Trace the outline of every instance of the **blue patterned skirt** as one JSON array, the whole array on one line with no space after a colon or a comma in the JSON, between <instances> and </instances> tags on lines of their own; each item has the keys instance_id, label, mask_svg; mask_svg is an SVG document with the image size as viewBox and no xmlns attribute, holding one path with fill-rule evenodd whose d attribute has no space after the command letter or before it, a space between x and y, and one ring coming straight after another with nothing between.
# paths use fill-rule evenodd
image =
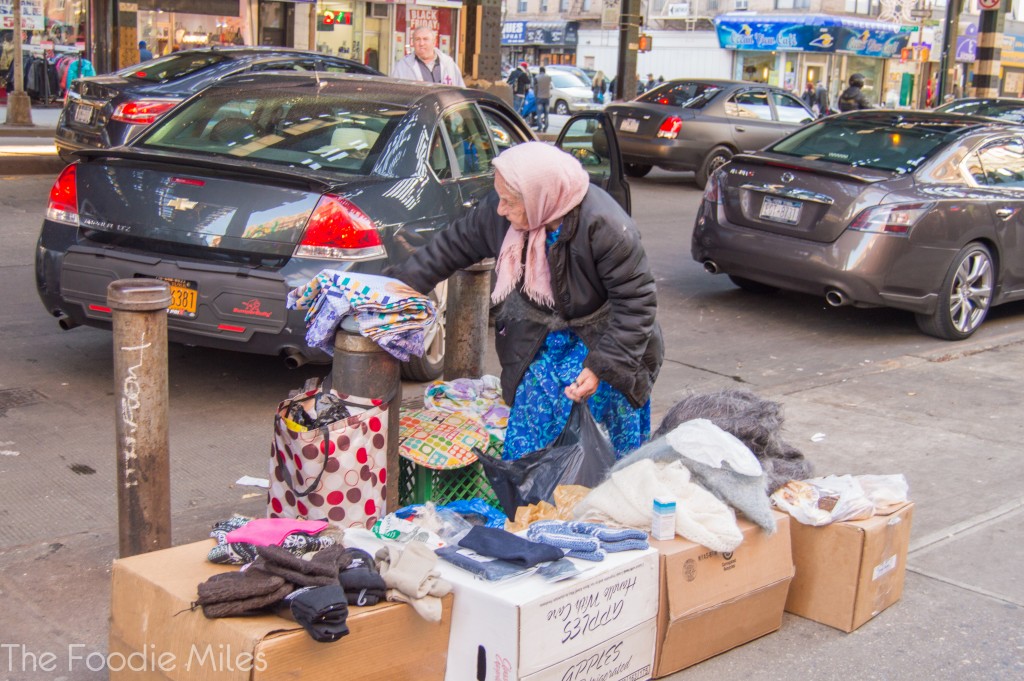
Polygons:
<instances>
[{"instance_id":1,"label":"blue patterned skirt","mask_svg":"<svg viewBox=\"0 0 1024 681\"><path fill-rule=\"evenodd\" d=\"M549 333L517 389L509 418L502 458L510 460L549 446L562 431L567 421L573 403L564 393L564 389L575 381L581 370L589 350L579 336L569 329ZM642 445L650 436L650 399L639 409L634 408L623 394L602 380L596 393L588 399L588 404L595 420L607 428L617 459Z\"/></svg>"}]
</instances>

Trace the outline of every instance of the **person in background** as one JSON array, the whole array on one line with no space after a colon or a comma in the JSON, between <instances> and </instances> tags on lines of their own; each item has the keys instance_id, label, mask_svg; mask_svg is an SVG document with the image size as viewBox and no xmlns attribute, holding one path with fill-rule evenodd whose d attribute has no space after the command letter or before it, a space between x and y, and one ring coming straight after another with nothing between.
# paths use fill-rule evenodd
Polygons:
<instances>
[{"instance_id":1,"label":"person in background","mask_svg":"<svg viewBox=\"0 0 1024 681\"><path fill-rule=\"evenodd\" d=\"M810 80L808 80L802 97L803 102L810 108L812 108L816 102L815 100L816 92L814 87L814 83Z\"/></svg>"},{"instance_id":2,"label":"person in background","mask_svg":"<svg viewBox=\"0 0 1024 681\"><path fill-rule=\"evenodd\" d=\"M592 81L593 102L598 103L602 103L604 100L604 93L606 92L607 86L605 74L599 70L595 75Z\"/></svg>"},{"instance_id":3,"label":"person in background","mask_svg":"<svg viewBox=\"0 0 1024 681\"><path fill-rule=\"evenodd\" d=\"M154 57L153 53L148 49L146 40L142 40L138 43L140 62L145 62L153 59Z\"/></svg>"},{"instance_id":4,"label":"person in background","mask_svg":"<svg viewBox=\"0 0 1024 681\"><path fill-rule=\"evenodd\" d=\"M527 92L531 86L531 78L529 72L529 66L526 61L522 61L510 74L506 82L512 87L513 95L513 105L516 111L521 111Z\"/></svg>"},{"instance_id":5,"label":"person in background","mask_svg":"<svg viewBox=\"0 0 1024 681\"><path fill-rule=\"evenodd\" d=\"M537 107L535 121L536 130L547 133L549 108L551 93L551 77L547 74L544 66L541 66L538 74L535 79L534 89Z\"/></svg>"},{"instance_id":6,"label":"person in background","mask_svg":"<svg viewBox=\"0 0 1024 681\"><path fill-rule=\"evenodd\" d=\"M665 81L665 79L663 75L659 75L657 81L657 82L659 85L664 83Z\"/></svg>"},{"instance_id":7,"label":"person in background","mask_svg":"<svg viewBox=\"0 0 1024 681\"><path fill-rule=\"evenodd\" d=\"M466 87L461 72L453 59L436 49L437 34L429 25L420 25L415 28L412 34L413 52L397 62L390 75L394 78L429 82Z\"/></svg>"},{"instance_id":8,"label":"person in background","mask_svg":"<svg viewBox=\"0 0 1024 681\"><path fill-rule=\"evenodd\" d=\"M935 81L933 77L929 77L926 86L925 107L930 108L934 106L935 100Z\"/></svg>"},{"instance_id":9,"label":"person in background","mask_svg":"<svg viewBox=\"0 0 1024 681\"><path fill-rule=\"evenodd\" d=\"M611 101L615 99L616 95L616 87L617 75L611 78L608 83L608 88L606 101Z\"/></svg>"},{"instance_id":10,"label":"person in background","mask_svg":"<svg viewBox=\"0 0 1024 681\"><path fill-rule=\"evenodd\" d=\"M639 73L635 75L637 79L636 82L636 95L638 96L644 93L646 89L643 81Z\"/></svg>"},{"instance_id":11,"label":"person in background","mask_svg":"<svg viewBox=\"0 0 1024 681\"><path fill-rule=\"evenodd\" d=\"M647 80L645 84L645 91L649 91L656 87L658 84L654 77L653 73L648 73Z\"/></svg>"},{"instance_id":12,"label":"person in background","mask_svg":"<svg viewBox=\"0 0 1024 681\"><path fill-rule=\"evenodd\" d=\"M494 324L503 398L511 407L503 454L506 460L548 447L563 430L573 403L586 400L595 420L605 425L618 457L646 442L650 431L650 394L665 355L657 314L656 285L635 222L607 192L589 183L588 173L573 156L545 142L528 142L508 148L493 160L494 188L478 205L402 262L384 271L419 291L428 291L456 272L489 257L497 258L492 302L501 304Z\"/></svg>"},{"instance_id":13,"label":"person in background","mask_svg":"<svg viewBox=\"0 0 1024 681\"><path fill-rule=\"evenodd\" d=\"M840 95L838 101L838 107L841 112L864 109L870 109L872 107L863 91L865 80L863 75L859 73L853 73L848 80L849 85Z\"/></svg>"},{"instance_id":14,"label":"person in background","mask_svg":"<svg viewBox=\"0 0 1024 681\"><path fill-rule=\"evenodd\" d=\"M819 117L824 117L832 114L833 113L830 107L829 97L827 89L823 83L819 80L815 92L815 99L818 109Z\"/></svg>"}]
</instances>

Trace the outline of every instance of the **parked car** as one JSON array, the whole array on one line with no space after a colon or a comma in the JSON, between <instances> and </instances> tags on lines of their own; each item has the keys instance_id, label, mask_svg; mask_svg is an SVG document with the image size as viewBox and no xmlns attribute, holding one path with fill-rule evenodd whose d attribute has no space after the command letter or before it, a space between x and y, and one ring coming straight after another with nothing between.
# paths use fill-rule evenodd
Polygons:
<instances>
[{"instance_id":1,"label":"parked car","mask_svg":"<svg viewBox=\"0 0 1024 681\"><path fill-rule=\"evenodd\" d=\"M703 187L711 174L738 153L758 150L815 119L815 115L798 97L778 87L740 81L718 80L671 80L626 103L609 105L607 109L617 133L628 176L643 177L655 166L672 171L694 171L696 185Z\"/></svg>"},{"instance_id":2,"label":"parked car","mask_svg":"<svg viewBox=\"0 0 1024 681\"><path fill-rule=\"evenodd\" d=\"M937 107L933 111L940 112L976 115L999 119L1015 123L1024 123L1024 99L1012 98L960 98Z\"/></svg>"},{"instance_id":3,"label":"parked car","mask_svg":"<svg viewBox=\"0 0 1024 681\"><path fill-rule=\"evenodd\" d=\"M692 257L712 273L725 273L741 288L754 291L785 289L824 297L830 305L883 306L914 312L921 331L943 339L960 340L973 335L992 306L1024 297L1024 127L979 117L931 112L868 110L825 118L756 153L738 155L709 179L692 236Z\"/></svg>"},{"instance_id":4,"label":"parked car","mask_svg":"<svg viewBox=\"0 0 1024 681\"><path fill-rule=\"evenodd\" d=\"M283 48L233 47L213 47L181 51L107 75L78 79L69 84L64 106L58 119L54 142L61 157L70 162L72 152L82 149L114 147L123 144L157 120L176 104L214 82L235 74L273 70L316 71L383 75L372 68L351 60L315 52Z\"/></svg>"},{"instance_id":5,"label":"parked car","mask_svg":"<svg viewBox=\"0 0 1024 681\"><path fill-rule=\"evenodd\" d=\"M535 138L527 126L501 99L482 91L356 75L277 73L239 75L213 85L176 107L124 147L80 151L81 160L65 168L53 185L36 252L36 284L43 304L65 330L81 324L110 329L112 319L105 292L110 281L141 276L165 279L172 287L167 331L172 342L281 356L291 365L330 361L324 353L306 347L304 312L285 309L286 294L326 268L374 273L403 258L474 205L493 188L492 158L505 148ZM561 146L581 159L593 179L629 208L629 194L612 134L606 135L602 112L573 117L561 134ZM446 284L431 292L443 313L427 342L427 354L404 365L407 378L426 381L440 375L445 351L444 308Z\"/></svg>"},{"instance_id":6,"label":"parked car","mask_svg":"<svg viewBox=\"0 0 1024 681\"><path fill-rule=\"evenodd\" d=\"M552 113L566 115L581 111L590 111L602 109L604 105L593 101L593 93L591 87L577 76L567 70L545 66L546 73L552 78L552 88L549 108ZM530 67L531 73L535 78L539 72L539 67Z\"/></svg>"},{"instance_id":7,"label":"parked car","mask_svg":"<svg viewBox=\"0 0 1024 681\"><path fill-rule=\"evenodd\" d=\"M592 77L596 72L591 70L590 74L586 69L570 64L550 64L545 67L548 72L555 70L571 73L581 80L587 88L592 88Z\"/></svg>"}]
</instances>

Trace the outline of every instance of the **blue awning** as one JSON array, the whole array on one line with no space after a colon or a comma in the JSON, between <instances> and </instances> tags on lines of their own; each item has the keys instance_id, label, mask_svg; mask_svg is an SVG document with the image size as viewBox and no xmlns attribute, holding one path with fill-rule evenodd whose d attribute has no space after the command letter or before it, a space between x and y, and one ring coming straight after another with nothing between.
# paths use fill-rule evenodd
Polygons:
<instances>
[{"instance_id":1,"label":"blue awning","mask_svg":"<svg viewBox=\"0 0 1024 681\"><path fill-rule=\"evenodd\" d=\"M751 12L739 12L719 15L714 20L720 44L724 49L775 51L795 51L847 53L886 58L896 55L905 47L914 28L886 22L847 16L813 15L788 15L780 14L762 15Z\"/></svg>"}]
</instances>

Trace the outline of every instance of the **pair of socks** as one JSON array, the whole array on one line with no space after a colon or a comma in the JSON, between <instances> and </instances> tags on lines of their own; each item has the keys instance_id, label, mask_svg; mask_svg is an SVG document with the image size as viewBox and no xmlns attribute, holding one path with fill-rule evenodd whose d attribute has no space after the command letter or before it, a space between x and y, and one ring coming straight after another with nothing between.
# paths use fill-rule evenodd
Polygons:
<instances>
[{"instance_id":1,"label":"pair of socks","mask_svg":"<svg viewBox=\"0 0 1024 681\"><path fill-rule=\"evenodd\" d=\"M333 642L348 634L350 630L347 626L348 606L346 596L340 585L334 585L304 588L291 593L285 600L295 621L304 627L311 637L318 642Z\"/></svg>"},{"instance_id":2,"label":"pair of socks","mask_svg":"<svg viewBox=\"0 0 1024 681\"><path fill-rule=\"evenodd\" d=\"M527 530L527 536L535 541L566 550L568 556L591 561L602 561L607 553L631 550L643 550L649 547L646 533L635 529L621 528L609 528L595 523L546 520L533 523Z\"/></svg>"},{"instance_id":3,"label":"pair of socks","mask_svg":"<svg viewBox=\"0 0 1024 681\"><path fill-rule=\"evenodd\" d=\"M531 567L540 563L558 560L564 557L564 552L549 544L532 541L498 528L491 528L484 526L474 526L459 542L459 546L470 549L482 555L500 559L524 568Z\"/></svg>"},{"instance_id":4,"label":"pair of socks","mask_svg":"<svg viewBox=\"0 0 1024 681\"><path fill-rule=\"evenodd\" d=\"M197 586L198 597L193 606L202 606L204 616L211 619L220 617L243 616L257 614L269 607L275 605L292 592L294 587L281 577L255 569L227 572L215 575Z\"/></svg>"},{"instance_id":5,"label":"pair of socks","mask_svg":"<svg viewBox=\"0 0 1024 681\"><path fill-rule=\"evenodd\" d=\"M283 547L273 546L256 546L257 560L253 563L254 567L274 575L280 576L292 584L301 587L339 585L338 576L344 548L339 545L333 545L319 551L312 555L309 560L296 556Z\"/></svg>"},{"instance_id":6,"label":"pair of socks","mask_svg":"<svg viewBox=\"0 0 1024 681\"><path fill-rule=\"evenodd\" d=\"M375 557L378 569L388 589L386 593L387 600L410 603L419 615L429 622L440 622L442 614L441 597L451 592L453 586L446 580L442 579L436 568L437 557L429 547L418 541L411 541L402 548L390 544L378 550Z\"/></svg>"},{"instance_id":7,"label":"pair of socks","mask_svg":"<svg viewBox=\"0 0 1024 681\"><path fill-rule=\"evenodd\" d=\"M350 606L367 606L374 605L386 598L386 584L376 568L373 557L365 551L354 548L346 548L343 553L340 571L338 577Z\"/></svg>"}]
</instances>

